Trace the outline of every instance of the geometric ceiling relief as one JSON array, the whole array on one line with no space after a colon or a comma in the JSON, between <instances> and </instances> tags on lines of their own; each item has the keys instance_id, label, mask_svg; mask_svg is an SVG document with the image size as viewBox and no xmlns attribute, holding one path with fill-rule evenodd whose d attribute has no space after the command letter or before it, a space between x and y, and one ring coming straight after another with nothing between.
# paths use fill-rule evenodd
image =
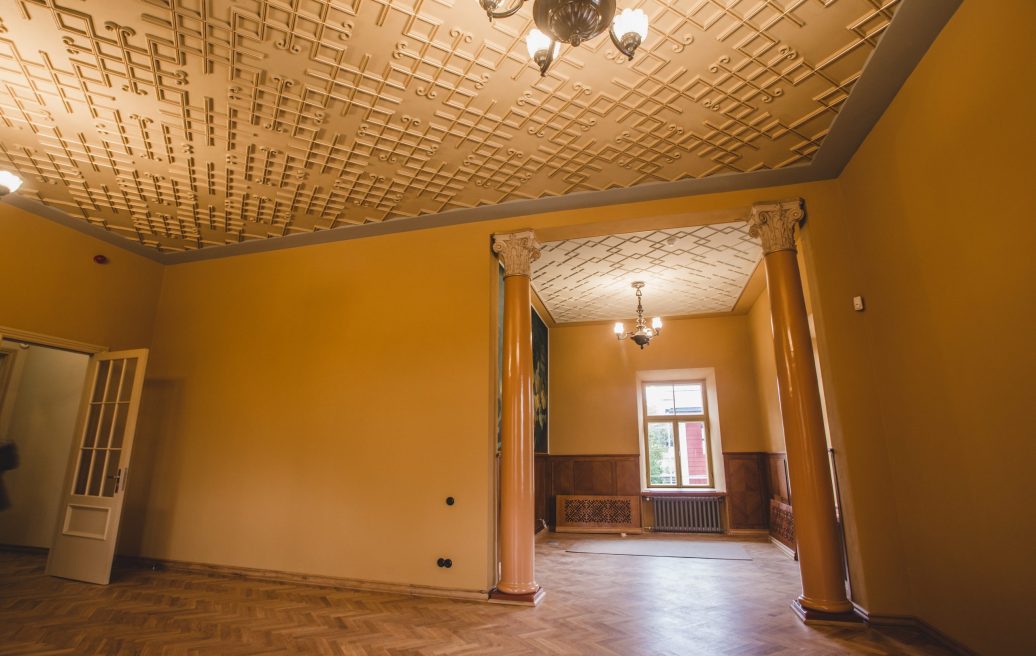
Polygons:
<instances>
[{"instance_id":1,"label":"geometric ceiling relief","mask_svg":"<svg viewBox=\"0 0 1036 656\"><path fill-rule=\"evenodd\" d=\"M532 285L556 322L635 319L636 300L632 282L644 281L643 302L647 316L676 316L729 311L733 309L763 255L759 241L749 236L747 222L726 223L566 240L543 244L540 258L533 263Z\"/></svg>"},{"instance_id":2,"label":"geometric ceiling relief","mask_svg":"<svg viewBox=\"0 0 1036 656\"><path fill-rule=\"evenodd\" d=\"M635 0L651 19L649 35L631 63L603 36L575 48L565 46L544 78L530 60L523 39L533 26L531 2L511 19L489 22L476 0L4 0L0 14L0 166L25 178L21 194L75 218L163 252L182 251L530 199L809 164L900 3L877 0Z\"/></svg>"}]
</instances>

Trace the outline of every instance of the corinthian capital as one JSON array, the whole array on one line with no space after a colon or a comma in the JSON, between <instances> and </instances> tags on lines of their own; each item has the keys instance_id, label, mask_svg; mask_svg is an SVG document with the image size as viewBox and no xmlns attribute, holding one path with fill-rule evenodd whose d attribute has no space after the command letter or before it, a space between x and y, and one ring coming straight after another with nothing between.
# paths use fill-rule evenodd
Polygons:
<instances>
[{"instance_id":1,"label":"corinthian capital","mask_svg":"<svg viewBox=\"0 0 1036 656\"><path fill-rule=\"evenodd\" d=\"M531 263L540 257L540 245L531 229L518 232L497 234L493 235L492 249L503 263L506 276L522 275L529 276L531 271Z\"/></svg>"},{"instance_id":2,"label":"corinthian capital","mask_svg":"<svg viewBox=\"0 0 1036 656\"><path fill-rule=\"evenodd\" d=\"M802 199L790 199L788 200L757 203L752 206L750 215L748 219L749 233L752 237L757 237L761 240L764 255L781 250L796 250L794 231L795 226L801 222L805 216Z\"/></svg>"}]
</instances>

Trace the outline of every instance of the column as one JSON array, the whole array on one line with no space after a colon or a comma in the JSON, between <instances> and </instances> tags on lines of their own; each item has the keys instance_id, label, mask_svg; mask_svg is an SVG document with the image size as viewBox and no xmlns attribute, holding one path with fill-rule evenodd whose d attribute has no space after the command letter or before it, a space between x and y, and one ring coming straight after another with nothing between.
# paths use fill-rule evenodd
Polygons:
<instances>
[{"instance_id":1,"label":"column","mask_svg":"<svg viewBox=\"0 0 1036 656\"><path fill-rule=\"evenodd\" d=\"M804 621L853 621L856 617L846 595L843 577L843 562L836 520L832 482L816 372L801 280L796 257L795 228L805 217L801 199L754 204L748 222L751 236L761 239L771 309L780 405L784 429L803 593L792 606Z\"/></svg>"},{"instance_id":2,"label":"column","mask_svg":"<svg viewBox=\"0 0 1036 656\"><path fill-rule=\"evenodd\" d=\"M530 277L531 263L540 256L540 246L531 230L494 235L492 247L504 266L503 366L502 385L501 450L499 540L500 578L490 596L491 600L508 603L536 604L544 594L535 580L534 563L534 474L532 356Z\"/></svg>"}]
</instances>

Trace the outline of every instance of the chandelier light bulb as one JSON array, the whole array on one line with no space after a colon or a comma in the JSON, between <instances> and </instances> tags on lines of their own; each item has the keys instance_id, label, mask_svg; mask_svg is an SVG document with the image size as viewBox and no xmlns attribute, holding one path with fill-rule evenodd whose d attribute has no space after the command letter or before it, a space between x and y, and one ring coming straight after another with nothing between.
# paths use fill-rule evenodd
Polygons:
<instances>
[{"instance_id":1,"label":"chandelier light bulb","mask_svg":"<svg viewBox=\"0 0 1036 656\"><path fill-rule=\"evenodd\" d=\"M547 52L551 44L551 39L545 33L538 29L534 28L530 32L527 37L526 42L529 55L531 58L536 59L538 54ZM554 43L554 54L556 55L559 49L559 44Z\"/></svg>"},{"instance_id":2,"label":"chandelier light bulb","mask_svg":"<svg viewBox=\"0 0 1036 656\"><path fill-rule=\"evenodd\" d=\"M652 320L652 328L657 332L661 329L662 325L662 321L660 317L654 317Z\"/></svg>"},{"instance_id":3,"label":"chandelier light bulb","mask_svg":"<svg viewBox=\"0 0 1036 656\"><path fill-rule=\"evenodd\" d=\"M613 28L617 36L621 38L626 35L632 33L636 34L642 42L646 39L648 31L648 26L649 22L648 17L644 11L640 9L631 9L627 8L614 17Z\"/></svg>"},{"instance_id":4,"label":"chandelier light bulb","mask_svg":"<svg viewBox=\"0 0 1036 656\"><path fill-rule=\"evenodd\" d=\"M530 56L540 69L541 77L545 75L547 69L557 56L561 45L556 41L540 30L533 28L527 36L526 42L527 48Z\"/></svg>"},{"instance_id":5,"label":"chandelier light bulb","mask_svg":"<svg viewBox=\"0 0 1036 656\"><path fill-rule=\"evenodd\" d=\"M648 29L648 16L643 10L627 8L615 16L610 33L611 38L616 47L631 60L636 50L647 37Z\"/></svg>"},{"instance_id":6,"label":"chandelier light bulb","mask_svg":"<svg viewBox=\"0 0 1036 656\"><path fill-rule=\"evenodd\" d=\"M625 332L624 324L620 322L616 322L614 326L614 331L617 336L621 339Z\"/></svg>"},{"instance_id":7,"label":"chandelier light bulb","mask_svg":"<svg viewBox=\"0 0 1036 656\"><path fill-rule=\"evenodd\" d=\"M22 182L21 178L11 172L0 170L0 196L17 191L17 189L21 186Z\"/></svg>"}]
</instances>

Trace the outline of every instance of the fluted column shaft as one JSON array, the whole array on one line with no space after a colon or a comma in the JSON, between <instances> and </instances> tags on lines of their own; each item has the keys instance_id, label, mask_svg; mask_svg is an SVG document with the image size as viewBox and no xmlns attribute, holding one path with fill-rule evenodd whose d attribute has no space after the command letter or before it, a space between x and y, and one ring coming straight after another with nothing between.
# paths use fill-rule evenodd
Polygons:
<instances>
[{"instance_id":1,"label":"fluted column shaft","mask_svg":"<svg viewBox=\"0 0 1036 656\"><path fill-rule=\"evenodd\" d=\"M771 310L780 407L785 434L797 544L803 591L797 602L804 610L832 614L846 613L853 609L847 598L843 576L843 562L836 520L833 490L818 382L801 279L796 256L794 227L804 218L801 199L771 203L761 203L753 206L749 222L751 235L761 238Z\"/></svg>"}]
</instances>

